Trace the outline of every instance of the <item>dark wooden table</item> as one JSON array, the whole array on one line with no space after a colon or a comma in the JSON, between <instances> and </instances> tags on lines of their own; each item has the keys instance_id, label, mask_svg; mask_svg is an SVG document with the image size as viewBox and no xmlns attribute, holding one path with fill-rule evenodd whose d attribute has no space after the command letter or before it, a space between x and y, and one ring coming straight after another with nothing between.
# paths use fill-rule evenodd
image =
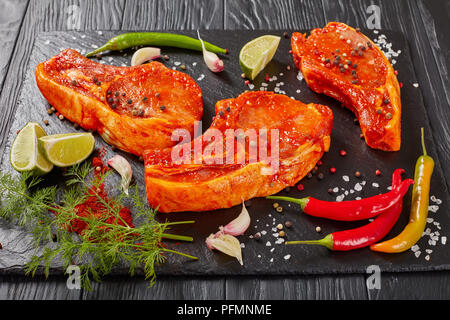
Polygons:
<instances>
[{"instance_id":1,"label":"dark wooden table","mask_svg":"<svg viewBox=\"0 0 450 320\"><path fill-rule=\"evenodd\" d=\"M450 181L450 109L449 75L448 71L450 42L449 32L450 0L356 0L262 0L186 0L182 1L158 0L0 0L0 113L0 151L4 145L21 87L25 70L35 37L40 31L71 30L75 26L81 30L145 30L218 29L306 29L323 26L329 21L340 21L356 27L366 27L367 20L372 13L367 11L369 6L376 5L380 10L381 28L401 31L408 39L414 64L439 152L438 156L445 173L448 188ZM7 275L0 276L0 299L241 299L450 299L450 271L437 272L381 274L381 289L368 289L365 275L281 277L160 277L154 287L149 289L143 278L117 277L105 278L101 284L94 284L94 291L67 290L65 278L53 277L46 279ZM73 10L80 10L79 21L71 20Z\"/></svg>"}]
</instances>

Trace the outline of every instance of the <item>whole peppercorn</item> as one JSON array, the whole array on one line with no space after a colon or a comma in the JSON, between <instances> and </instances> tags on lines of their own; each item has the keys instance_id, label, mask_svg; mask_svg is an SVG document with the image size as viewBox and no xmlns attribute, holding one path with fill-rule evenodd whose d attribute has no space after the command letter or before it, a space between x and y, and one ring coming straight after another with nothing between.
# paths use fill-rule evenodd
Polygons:
<instances>
[{"instance_id":1,"label":"whole peppercorn","mask_svg":"<svg viewBox=\"0 0 450 320\"><path fill-rule=\"evenodd\" d=\"M280 213L283 211L283 207L280 206L276 208L276 211Z\"/></svg>"},{"instance_id":2,"label":"whole peppercorn","mask_svg":"<svg viewBox=\"0 0 450 320\"><path fill-rule=\"evenodd\" d=\"M273 202L273 208L275 208L275 209L279 207L279 205L276 201L274 204Z\"/></svg>"},{"instance_id":3,"label":"whole peppercorn","mask_svg":"<svg viewBox=\"0 0 450 320\"><path fill-rule=\"evenodd\" d=\"M320 180L324 179L324 174L323 173L319 173L317 177L318 177L319 181Z\"/></svg>"},{"instance_id":4,"label":"whole peppercorn","mask_svg":"<svg viewBox=\"0 0 450 320\"><path fill-rule=\"evenodd\" d=\"M285 227L288 228L292 227L292 222L288 220L288 221L285 222Z\"/></svg>"},{"instance_id":5,"label":"whole peppercorn","mask_svg":"<svg viewBox=\"0 0 450 320\"><path fill-rule=\"evenodd\" d=\"M281 237L285 237L286 235L285 231L281 230L279 233L280 238Z\"/></svg>"},{"instance_id":6,"label":"whole peppercorn","mask_svg":"<svg viewBox=\"0 0 450 320\"><path fill-rule=\"evenodd\" d=\"M315 228L316 232L320 233L322 231L320 226L318 226Z\"/></svg>"},{"instance_id":7,"label":"whole peppercorn","mask_svg":"<svg viewBox=\"0 0 450 320\"><path fill-rule=\"evenodd\" d=\"M253 238L257 240L261 239L261 234L262 233L258 232L257 233L253 235Z\"/></svg>"},{"instance_id":8,"label":"whole peppercorn","mask_svg":"<svg viewBox=\"0 0 450 320\"><path fill-rule=\"evenodd\" d=\"M332 188L329 188L328 191L329 194L334 194L334 192Z\"/></svg>"}]
</instances>

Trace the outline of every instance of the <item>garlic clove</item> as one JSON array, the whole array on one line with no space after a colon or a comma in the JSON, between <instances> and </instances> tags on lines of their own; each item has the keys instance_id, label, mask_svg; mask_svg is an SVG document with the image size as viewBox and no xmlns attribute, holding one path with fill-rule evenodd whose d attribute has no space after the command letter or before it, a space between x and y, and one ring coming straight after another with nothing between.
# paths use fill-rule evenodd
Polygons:
<instances>
[{"instance_id":1,"label":"garlic clove","mask_svg":"<svg viewBox=\"0 0 450 320\"><path fill-rule=\"evenodd\" d=\"M243 264L242 255L242 251L239 240L233 236L228 234L225 234L220 231L216 234L211 234L206 240L207 245L210 250L214 249L222 252L237 259L242 266Z\"/></svg>"},{"instance_id":2,"label":"garlic clove","mask_svg":"<svg viewBox=\"0 0 450 320\"><path fill-rule=\"evenodd\" d=\"M121 186L124 192L128 195L128 188L131 181L132 175L132 169L128 161L123 157L119 155L116 155L107 162L108 166L112 167L113 168L121 175L122 179Z\"/></svg>"},{"instance_id":3,"label":"garlic clove","mask_svg":"<svg viewBox=\"0 0 450 320\"><path fill-rule=\"evenodd\" d=\"M247 230L249 226L251 221L250 216L245 206L244 201L242 204L242 208L241 212L238 217L233 220L225 226L223 228L223 232L234 236L238 236L243 234Z\"/></svg>"},{"instance_id":4,"label":"garlic clove","mask_svg":"<svg viewBox=\"0 0 450 320\"><path fill-rule=\"evenodd\" d=\"M161 55L161 49L159 48L150 47L146 47L138 50L133 54L131 61L131 66L135 66L140 65L148 61L150 61L159 58Z\"/></svg>"},{"instance_id":5,"label":"garlic clove","mask_svg":"<svg viewBox=\"0 0 450 320\"><path fill-rule=\"evenodd\" d=\"M204 43L200 36L199 32L197 29L198 38L201 42L204 61L208 68L213 72L220 72L224 70L224 64L223 62L215 53L207 51L205 48Z\"/></svg>"}]
</instances>

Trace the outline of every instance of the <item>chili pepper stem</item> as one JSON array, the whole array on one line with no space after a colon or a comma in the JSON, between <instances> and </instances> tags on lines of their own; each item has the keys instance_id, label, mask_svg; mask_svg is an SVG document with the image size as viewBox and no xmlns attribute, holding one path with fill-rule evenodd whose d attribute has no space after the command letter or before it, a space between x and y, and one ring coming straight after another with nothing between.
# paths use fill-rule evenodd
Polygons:
<instances>
[{"instance_id":1,"label":"chili pepper stem","mask_svg":"<svg viewBox=\"0 0 450 320\"><path fill-rule=\"evenodd\" d=\"M329 250L333 250L333 238L332 234L328 234L327 236L321 239L317 240L312 240L292 241L286 241L285 243L286 245L299 244L305 244L320 245L325 247L329 249Z\"/></svg>"},{"instance_id":2,"label":"chili pepper stem","mask_svg":"<svg viewBox=\"0 0 450 320\"><path fill-rule=\"evenodd\" d=\"M309 198L310 197L302 198L298 199L296 198L281 196L267 196L266 199L281 200L296 203L300 205L303 211L308 202Z\"/></svg>"},{"instance_id":3,"label":"chili pepper stem","mask_svg":"<svg viewBox=\"0 0 450 320\"><path fill-rule=\"evenodd\" d=\"M424 129L425 128L421 127L421 139L423 154L425 156L427 156L427 153L425 145L424 136Z\"/></svg>"}]
</instances>

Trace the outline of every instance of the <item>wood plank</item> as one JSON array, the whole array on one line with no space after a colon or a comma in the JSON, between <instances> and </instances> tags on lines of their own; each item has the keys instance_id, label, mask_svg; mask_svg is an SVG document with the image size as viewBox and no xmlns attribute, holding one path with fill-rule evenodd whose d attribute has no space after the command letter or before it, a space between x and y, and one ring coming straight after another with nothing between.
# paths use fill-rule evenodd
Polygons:
<instances>
[{"instance_id":1,"label":"wood plank","mask_svg":"<svg viewBox=\"0 0 450 320\"><path fill-rule=\"evenodd\" d=\"M376 289L368 290L369 299L374 300L389 300L393 299L400 300L418 300L435 299L444 300L450 298L450 281L449 272L443 271L439 272L429 272L409 274L410 273L398 273L394 274L390 273L385 274L381 273L381 280L380 289Z\"/></svg>"},{"instance_id":2,"label":"wood plank","mask_svg":"<svg viewBox=\"0 0 450 320\"><path fill-rule=\"evenodd\" d=\"M184 30L207 29L221 29L223 26L223 0L203 0L199 1L195 0L187 0L177 1L163 0L159 1L155 0L149 1L129 0L126 4L123 21L122 30Z\"/></svg>"},{"instance_id":3,"label":"wood plank","mask_svg":"<svg viewBox=\"0 0 450 320\"><path fill-rule=\"evenodd\" d=\"M362 299L367 299L367 295L364 276L359 275L322 275L318 276L290 277L250 277L228 278L226 284L226 299L235 300L263 300L267 299L276 300L311 300Z\"/></svg>"},{"instance_id":4,"label":"wood plank","mask_svg":"<svg viewBox=\"0 0 450 320\"><path fill-rule=\"evenodd\" d=\"M8 71L9 64L16 41L28 4L28 0L21 0L17 1L11 0L2 0L0 3L0 38L2 41L2 45L0 48L0 93L6 75Z\"/></svg>"},{"instance_id":5,"label":"wood plank","mask_svg":"<svg viewBox=\"0 0 450 320\"><path fill-rule=\"evenodd\" d=\"M227 0L225 3L225 14L224 29L270 29L274 30L287 29L306 29L320 26L324 24L324 19L322 5L319 1L295 0L280 1L274 0L269 0L257 1L253 0L249 1L242 0L238 1L231 1Z\"/></svg>"},{"instance_id":6,"label":"wood plank","mask_svg":"<svg viewBox=\"0 0 450 320\"><path fill-rule=\"evenodd\" d=\"M121 277L107 277L100 283L93 283L93 290L89 292L84 290L82 297L84 299L95 299L140 300L144 299L159 300L222 300L224 296L224 280L219 277L161 277L157 279L153 287L149 287L149 282L140 277L132 278L126 276Z\"/></svg>"},{"instance_id":7,"label":"wood plank","mask_svg":"<svg viewBox=\"0 0 450 320\"><path fill-rule=\"evenodd\" d=\"M2 275L0 283L0 300L78 300L81 298L82 290L72 289L74 290L69 290L66 285L66 278L62 277L50 277L46 279L43 277L37 277L33 278L29 277L11 276Z\"/></svg>"}]
</instances>

